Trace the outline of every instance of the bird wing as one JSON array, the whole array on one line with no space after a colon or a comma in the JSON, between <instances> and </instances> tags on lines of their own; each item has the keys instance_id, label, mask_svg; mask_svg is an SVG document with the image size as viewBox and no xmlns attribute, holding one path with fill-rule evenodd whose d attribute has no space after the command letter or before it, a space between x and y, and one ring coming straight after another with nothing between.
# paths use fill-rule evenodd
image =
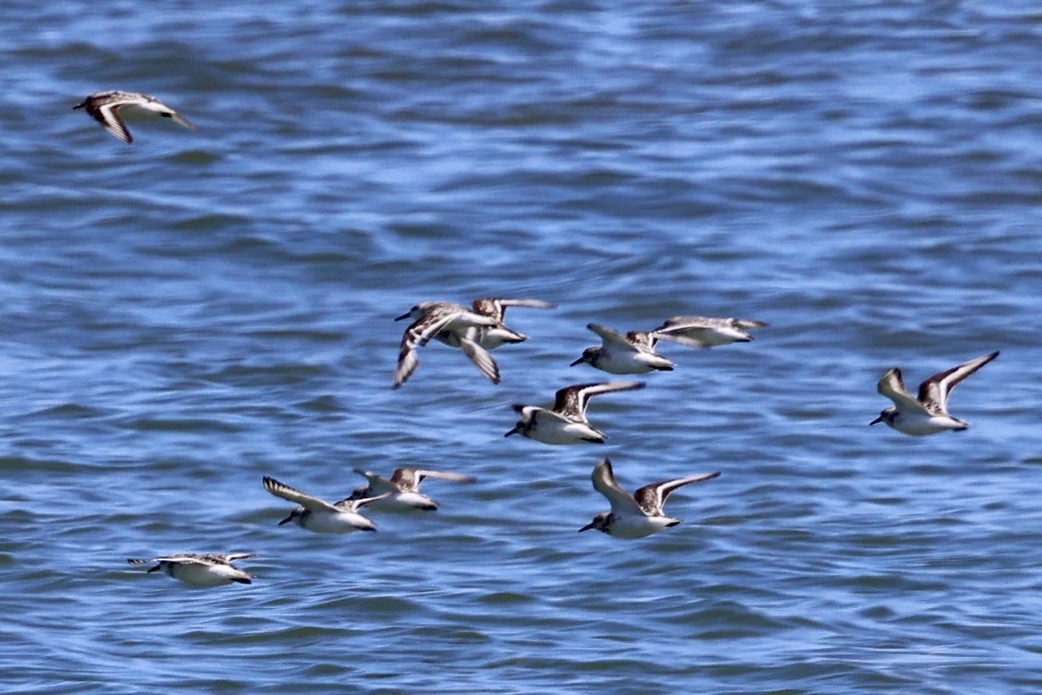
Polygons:
<instances>
[{"instance_id":1,"label":"bird wing","mask_svg":"<svg viewBox=\"0 0 1042 695\"><path fill-rule=\"evenodd\" d=\"M402 489L398 482L393 476L390 480L374 473L358 468L354 468L353 471L367 479L369 483L368 487L358 489L351 496L353 499L356 495L360 498L365 496L365 493L381 489L387 491Z\"/></svg>"},{"instance_id":2,"label":"bird wing","mask_svg":"<svg viewBox=\"0 0 1042 695\"><path fill-rule=\"evenodd\" d=\"M493 317L499 322L503 322L507 307L522 307L551 309L556 307L556 305L545 301L533 299L499 298L480 298L473 301L472 306L474 312L483 315Z\"/></svg>"},{"instance_id":3,"label":"bird wing","mask_svg":"<svg viewBox=\"0 0 1042 695\"><path fill-rule=\"evenodd\" d=\"M601 337L604 348L614 347L621 348L632 351L637 351L637 346L626 336L610 328L594 323L588 323L587 328Z\"/></svg>"},{"instance_id":4,"label":"bird wing","mask_svg":"<svg viewBox=\"0 0 1042 695\"><path fill-rule=\"evenodd\" d=\"M986 364L998 356L1000 352L996 351L964 363L931 377L920 384L918 398L928 410L942 414L947 414L947 402L952 391L963 381Z\"/></svg>"},{"instance_id":5,"label":"bird wing","mask_svg":"<svg viewBox=\"0 0 1042 695\"><path fill-rule=\"evenodd\" d=\"M676 479L657 482L639 488L634 494L634 499L644 512L652 516L659 516L664 514L663 509L667 498L672 492L682 486L715 478L719 476L719 472L704 474L698 474Z\"/></svg>"},{"instance_id":6,"label":"bird wing","mask_svg":"<svg viewBox=\"0 0 1042 695\"><path fill-rule=\"evenodd\" d=\"M258 557L256 553L233 553L231 554L218 554L212 555L209 557L220 558L225 563L229 564L236 561Z\"/></svg>"},{"instance_id":7,"label":"bird wing","mask_svg":"<svg viewBox=\"0 0 1042 695\"><path fill-rule=\"evenodd\" d=\"M591 479L594 489L608 499L613 513L620 514L634 513L639 514L644 513L633 497L619 486L616 480L610 460L605 458L593 468Z\"/></svg>"},{"instance_id":8,"label":"bird wing","mask_svg":"<svg viewBox=\"0 0 1042 695\"><path fill-rule=\"evenodd\" d=\"M460 307L453 305L440 305L424 314L406 329L403 339L403 343L408 339L415 347L421 347L427 344L431 339L445 328L465 311Z\"/></svg>"},{"instance_id":9,"label":"bird wing","mask_svg":"<svg viewBox=\"0 0 1042 695\"><path fill-rule=\"evenodd\" d=\"M333 512L339 511L335 506L326 501L309 495L287 485L273 478L265 476L263 482L266 489L270 494L293 502L312 512L320 511Z\"/></svg>"},{"instance_id":10,"label":"bird wing","mask_svg":"<svg viewBox=\"0 0 1042 695\"><path fill-rule=\"evenodd\" d=\"M152 561L159 562L166 562L182 564L211 565L214 564L226 564L219 560L215 560L215 556L192 553L185 553L181 554L175 554L156 558Z\"/></svg>"},{"instance_id":11,"label":"bird wing","mask_svg":"<svg viewBox=\"0 0 1042 695\"><path fill-rule=\"evenodd\" d=\"M168 115L175 123L189 130L195 131L198 127L176 111L171 110Z\"/></svg>"},{"instance_id":12,"label":"bird wing","mask_svg":"<svg viewBox=\"0 0 1042 695\"><path fill-rule=\"evenodd\" d=\"M94 106L88 105L87 110L107 131L119 139L129 144L133 142L133 138L130 132L119 113L119 109L124 106L128 105L128 102L118 101Z\"/></svg>"},{"instance_id":13,"label":"bird wing","mask_svg":"<svg viewBox=\"0 0 1042 695\"><path fill-rule=\"evenodd\" d=\"M639 350L643 352L653 352L658 341L658 337L654 332L634 331L628 331L625 337Z\"/></svg>"},{"instance_id":14,"label":"bird wing","mask_svg":"<svg viewBox=\"0 0 1042 695\"><path fill-rule=\"evenodd\" d=\"M197 130L196 126L170 107L154 97L141 94L143 95L133 95L137 97L136 99L125 101L125 105L130 106L149 111L164 117L169 118L179 125L190 130Z\"/></svg>"},{"instance_id":15,"label":"bird wing","mask_svg":"<svg viewBox=\"0 0 1042 695\"><path fill-rule=\"evenodd\" d=\"M460 339L460 348L467 356L479 371L489 379L493 384L500 384L500 371L498 365L492 356L491 353L474 340L465 337Z\"/></svg>"},{"instance_id":16,"label":"bird wing","mask_svg":"<svg viewBox=\"0 0 1042 695\"><path fill-rule=\"evenodd\" d=\"M423 481L428 478L467 483L475 482L475 477L453 472L421 469L397 469L394 474L395 478L400 472L409 471L412 478L415 481L412 489L416 490Z\"/></svg>"},{"instance_id":17,"label":"bird wing","mask_svg":"<svg viewBox=\"0 0 1042 695\"><path fill-rule=\"evenodd\" d=\"M386 492L382 494L358 498L350 497L340 500L331 506L335 511L339 512L344 510L354 512L364 506L377 501L385 499L391 496L392 492Z\"/></svg>"},{"instance_id":18,"label":"bird wing","mask_svg":"<svg viewBox=\"0 0 1042 695\"><path fill-rule=\"evenodd\" d=\"M640 389L645 387L645 382L606 382L575 385L563 388L556 392L554 410L563 414L573 414L584 418L589 399L597 395L610 392Z\"/></svg>"},{"instance_id":19,"label":"bird wing","mask_svg":"<svg viewBox=\"0 0 1042 695\"><path fill-rule=\"evenodd\" d=\"M917 411L926 411L926 407L909 393L904 383L900 369L894 368L884 374L877 384L877 391L892 401L899 410Z\"/></svg>"},{"instance_id":20,"label":"bird wing","mask_svg":"<svg viewBox=\"0 0 1042 695\"><path fill-rule=\"evenodd\" d=\"M676 316L668 319L659 327L651 331L659 338L685 345L695 347L708 347L716 344L710 337L713 333L721 332L732 335L736 339L742 338L748 340L752 339L744 329L760 328L768 326L765 322L731 318L722 318L698 316Z\"/></svg>"},{"instance_id":21,"label":"bird wing","mask_svg":"<svg viewBox=\"0 0 1042 695\"><path fill-rule=\"evenodd\" d=\"M408 380L419 365L416 349L423 346L439 333L462 312L462 308L455 309L448 306L426 312L404 331L392 388L397 389Z\"/></svg>"}]
</instances>

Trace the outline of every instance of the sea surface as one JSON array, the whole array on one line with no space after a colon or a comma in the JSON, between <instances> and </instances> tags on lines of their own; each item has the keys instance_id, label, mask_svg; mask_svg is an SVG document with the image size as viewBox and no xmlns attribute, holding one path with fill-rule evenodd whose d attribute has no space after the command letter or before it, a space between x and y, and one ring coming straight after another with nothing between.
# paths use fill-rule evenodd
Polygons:
<instances>
[{"instance_id":1,"label":"sea surface","mask_svg":"<svg viewBox=\"0 0 1042 695\"><path fill-rule=\"evenodd\" d=\"M0 690L48 693L1032 693L1042 691L1042 15L1037 3L976 1L482 2L443 0L143 3L7 0L0 9L0 482ZM596 398L588 413L609 443L558 448L503 434L517 421L510 404L548 404L563 385L620 379L571 362L598 340L586 323L646 330L679 313L766 320L753 342L703 350L663 343L677 370L643 376L647 389ZM487 382L459 351L435 342L420 350L421 367L399 391L390 389L404 323L391 320L422 300L463 302L484 296L542 298L556 310L511 309L506 319L530 340L495 351L503 383ZM363 482L355 467L387 474L402 464L469 474L477 483L427 482L436 513L371 513L380 531L331 537L277 524L293 507L262 488L265 474L333 501ZM900 366L911 389L927 376L996 349L1002 355L958 388L951 408L971 429L917 439L869 422L889 403L875 388L884 371ZM720 470L720 478L675 492L666 509L683 524L632 542L577 530L608 504L590 485L591 468L607 455L626 489L682 475ZM255 552L253 584L198 590L125 561L175 552ZM109 88L151 93L197 124L195 133L160 118L131 119L128 146L72 106Z\"/></svg>"}]
</instances>

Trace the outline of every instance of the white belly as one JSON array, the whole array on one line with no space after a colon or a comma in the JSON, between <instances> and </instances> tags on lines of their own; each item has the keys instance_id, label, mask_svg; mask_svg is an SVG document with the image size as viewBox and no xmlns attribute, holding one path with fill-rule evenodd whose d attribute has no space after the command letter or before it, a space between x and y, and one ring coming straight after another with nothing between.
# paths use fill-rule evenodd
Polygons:
<instances>
[{"instance_id":1,"label":"white belly","mask_svg":"<svg viewBox=\"0 0 1042 695\"><path fill-rule=\"evenodd\" d=\"M901 412L891 425L894 429L913 436L924 436L948 431L968 429L966 423L944 415L935 415L929 416L924 413L910 414Z\"/></svg>"},{"instance_id":2,"label":"white belly","mask_svg":"<svg viewBox=\"0 0 1042 695\"><path fill-rule=\"evenodd\" d=\"M528 436L544 443L556 445L568 445L577 444L589 441L602 442L605 438L603 434L586 424L570 422L566 422L556 418L537 418L536 427L530 432Z\"/></svg>"},{"instance_id":3,"label":"white belly","mask_svg":"<svg viewBox=\"0 0 1042 695\"><path fill-rule=\"evenodd\" d=\"M198 587L212 587L227 584L233 581L232 576L241 574L229 566L215 566L192 564L177 564L170 567L169 575L180 581Z\"/></svg>"},{"instance_id":4,"label":"white belly","mask_svg":"<svg viewBox=\"0 0 1042 695\"><path fill-rule=\"evenodd\" d=\"M375 528L375 524L364 516L351 511L342 511L336 514L330 513L313 513L304 518L302 526L307 530L318 533L343 534L367 528Z\"/></svg>"},{"instance_id":5,"label":"white belly","mask_svg":"<svg viewBox=\"0 0 1042 695\"><path fill-rule=\"evenodd\" d=\"M643 374L654 370L652 363L657 362L652 355L648 355L644 353L626 352L611 352L606 354L602 353L596 364L597 368L613 374Z\"/></svg>"},{"instance_id":6,"label":"white belly","mask_svg":"<svg viewBox=\"0 0 1042 695\"><path fill-rule=\"evenodd\" d=\"M669 527L676 525L680 521L667 517L650 517L627 514L615 517L610 529L610 535L620 538L629 539L643 538Z\"/></svg>"}]
</instances>

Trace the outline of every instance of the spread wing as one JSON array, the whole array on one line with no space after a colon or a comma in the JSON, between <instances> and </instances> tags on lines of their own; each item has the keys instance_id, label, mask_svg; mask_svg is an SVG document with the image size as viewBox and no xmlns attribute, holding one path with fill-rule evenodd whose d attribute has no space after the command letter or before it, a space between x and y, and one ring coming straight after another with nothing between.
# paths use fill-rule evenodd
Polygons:
<instances>
[{"instance_id":1,"label":"spread wing","mask_svg":"<svg viewBox=\"0 0 1042 695\"><path fill-rule=\"evenodd\" d=\"M634 498L643 511L651 516L658 516L663 515L663 509L667 498L672 492L682 486L715 478L719 476L719 472L704 474L699 474L676 479L653 483L640 488L634 493Z\"/></svg>"},{"instance_id":2,"label":"spread wing","mask_svg":"<svg viewBox=\"0 0 1042 695\"><path fill-rule=\"evenodd\" d=\"M884 374L877 384L877 391L892 401L899 410L905 410L910 412L919 411L926 411L926 407L908 392L903 381L900 369L894 368Z\"/></svg>"},{"instance_id":3,"label":"spread wing","mask_svg":"<svg viewBox=\"0 0 1042 695\"><path fill-rule=\"evenodd\" d=\"M206 556L212 558L219 558L219 561L229 564L236 561L258 557L256 553L233 553L231 554L213 554Z\"/></svg>"},{"instance_id":4,"label":"spread wing","mask_svg":"<svg viewBox=\"0 0 1042 695\"><path fill-rule=\"evenodd\" d=\"M168 113L161 114L170 118L179 125L189 130L197 131L197 126L196 126L182 115L166 106Z\"/></svg>"},{"instance_id":5,"label":"spread wing","mask_svg":"<svg viewBox=\"0 0 1042 695\"><path fill-rule=\"evenodd\" d=\"M489 379L494 384L500 384L500 371L498 365L488 350L475 341L469 338L461 338L459 342L459 346L479 371Z\"/></svg>"},{"instance_id":6,"label":"spread wing","mask_svg":"<svg viewBox=\"0 0 1042 695\"><path fill-rule=\"evenodd\" d=\"M575 385L561 389L555 393L555 404L553 410L565 414L574 414L584 418L589 399L598 395L611 392L640 389L645 387L645 382L607 382Z\"/></svg>"},{"instance_id":7,"label":"spread wing","mask_svg":"<svg viewBox=\"0 0 1042 695\"><path fill-rule=\"evenodd\" d=\"M393 476L390 480L377 474L358 468L354 468L353 471L367 479L369 483L368 487L357 489L351 496L351 498L361 498L365 497L367 493L375 492L376 490L387 491L398 490L400 486Z\"/></svg>"},{"instance_id":8,"label":"spread wing","mask_svg":"<svg viewBox=\"0 0 1042 695\"><path fill-rule=\"evenodd\" d=\"M461 314L463 309L457 308L449 308L444 305L426 312L405 330L401 341L399 355L392 388L397 389L412 375L419 365L416 349L425 345Z\"/></svg>"},{"instance_id":9,"label":"spread wing","mask_svg":"<svg viewBox=\"0 0 1042 695\"><path fill-rule=\"evenodd\" d=\"M1000 352L996 351L961 364L953 368L935 375L926 380L920 385L918 398L928 410L947 415L947 403L951 393L959 384L986 364L998 356Z\"/></svg>"},{"instance_id":10,"label":"spread wing","mask_svg":"<svg viewBox=\"0 0 1042 695\"><path fill-rule=\"evenodd\" d=\"M676 316L668 319L652 332L659 338L694 347L710 347L727 342L752 341L752 336L745 331L749 329L767 327L765 322L741 319L694 316Z\"/></svg>"},{"instance_id":11,"label":"spread wing","mask_svg":"<svg viewBox=\"0 0 1042 695\"><path fill-rule=\"evenodd\" d=\"M88 106L88 112L111 134L128 144L132 142L133 138L119 113L119 109L129 103L124 101L116 101L96 106L92 108Z\"/></svg>"},{"instance_id":12,"label":"spread wing","mask_svg":"<svg viewBox=\"0 0 1042 695\"><path fill-rule=\"evenodd\" d=\"M295 503L312 512L319 512L323 511L335 513L339 511L336 506L318 498L308 495L273 478L266 476L262 480L268 492L273 495Z\"/></svg>"},{"instance_id":13,"label":"spread wing","mask_svg":"<svg viewBox=\"0 0 1042 695\"><path fill-rule=\"evenodd\" d=\"M507 307L519 307L553 309L556 305L545 301L532 299L498 298L480 298L474 300L472 304L473 312L494 318L501 324L504 320Z\"/></svg>"},{"instance_id":14,"label":"spread wing","mask_svg":"<svg viewBox=\"0 0 1042 695\"><path fill-rule=\"evenodd\" d=\"M593 468L591 479L594 489L608 499L613 513L620 514L645 514L632 496L623 490L616 481L610 460L605 458Z\"/></svg>"},{"instance_id":15,"label":"spread wing","mask_svg":"<svg viewBox=\"0 0 1042 695\"><path fill-rule=\"evenodd\" d=\"M594 323L588 323L587 328L598 335L602 340L603 347L608 348L613 347L617 349L620 348L632 351L637 351L637 346L626 336L610 328Z\"/></svg>"},{"instance_id":16,"label":"spread wing","mask_svg":"<svg viewBox=\"0 0 1042 695\"><path fill-rule=\"evenodd\" d=\"M182 564L211 565L228 565L237 560L246 559L256 557L256 554L250 553L240 553L226 554L210 553L206 554L190 553L179 554L156 558L152 561L161 562L170 562Z\"/></svg>"},{"instance_id":17,"label":"spread wing","mask_svg":"<svg viewBox=\"0 0 1042 695\"><path fill-rule=\"evenodd\" d=\"M392 480L404 486L413 491L417 490L422 482L428 478L467 483L474 482L476 479L470 476L453 472L408 468L398 468L392 476Z\"/></svg>"},{"instance_id":18,"label":"spread wing","mask_svg":"<svg viewBox=\"0 0 1042 695\"><path fill-rule=\"evenodd\" d=\"M339 512L345 510L355 512L362 507L371 503L388 498L393 494L390 492L386 492L382 494L365 497L356 497L352 495L331 505L335 511Z\"/></svg>"},{"instance_id":19,"label":"spread wing","mask_svg":"<svg viewBox=\"0 0 1042 695\"><path fill-rule=\"evenodd\" d=\"M640 350L646 352L653 352L658 340L657 336L653 332L631 331L626 333L626 338L636 347Z\"/></svg>"}]
</instances>

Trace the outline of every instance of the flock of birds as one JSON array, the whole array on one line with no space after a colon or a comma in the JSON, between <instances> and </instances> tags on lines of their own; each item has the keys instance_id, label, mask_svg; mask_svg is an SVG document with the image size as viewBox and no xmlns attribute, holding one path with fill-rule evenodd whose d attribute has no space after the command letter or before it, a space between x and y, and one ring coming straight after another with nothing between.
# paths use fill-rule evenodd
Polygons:
<instances>
[{"instance_id":1,"label":"flock of birds","mask_svg":"<svg viewBox=\"0 0 1042 695\"><path fill-rule=\"evenodd\" d=\"M403 333L392 388L399 389L419 368L418 350L434 339L464 353L483 376L498 385L501 370L490 352L504 345L524 342L528 337L504 324L508 307L552 309L554 304L536 299L479 298L470 307L446 302L422 302L395 320L412 320ZM389 479L363 469L354 469L369 482L345 499L332 503L265 476L262 484L270 494L298 505L278 525L293 523L311 532L341 534L356 531L376 531L376 525L362 513L363 507L435 511L437 503L418 489L426 478L465 483L475 479L459 473L405 467L396 469ZM629 375L672 370L676 364L655 349L661 340L691 347L708 348L754 339L749 331L767 326L761 321L676 315L653 330L622 333L592 322L586 327L600 338L602 345L586 348L571 366L585 364L610 374ZM906 389L900 369L890 369L878 382L877 391L893 402L870 425L881 423L908 435L921 436L968 429L968 423L948 413L948 400L956 386L998 356L997 350L924 379L915 397ZM579 532L595 529L615 537L630 539L645 537L681 523L663 512L666 499L680 487L717 478L720 472L691 475L644 485L631 495L617 483L611 461L605 457L592 469L593 488L607 499L611 510L599 513ZM554 406L512 405L520 419L504 436L518 435L552 445L606 442L605 434L590 424L586 414L590 399L598 395L644 388L644 381L612 381L571 385L556 391ZM256 556L252 553L220 554L181 553L146 559L128 559L129 565L152 565L147 572L161 571L189 585L207 587L233 583L250 584L253 577L233 564ZM134 141L120 113L125 108L155 113L194 131L195 125L151 95L120 91L94 93L73 108L82 108L114 136L128 144Z\"/></svg>"}]
</instances>

